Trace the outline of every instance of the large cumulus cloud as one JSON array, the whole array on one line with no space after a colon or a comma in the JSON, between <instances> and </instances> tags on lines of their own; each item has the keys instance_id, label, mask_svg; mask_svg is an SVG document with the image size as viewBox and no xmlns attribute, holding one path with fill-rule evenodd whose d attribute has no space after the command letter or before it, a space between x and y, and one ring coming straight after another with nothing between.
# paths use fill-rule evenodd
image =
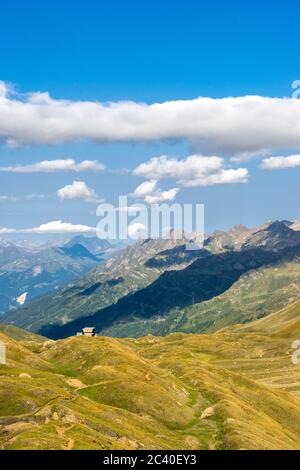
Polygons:
<instances>
[{"instance_id":1,"label":"large cumulus cloud","mask_svg":"<svg viewBox=\"0 0 300 470\"><path fill-rule=\"evenodd\" d=\"M55 100L47 93L32 93L24 95L15 94L4 82L0 82L0 141L12 145L58 144L70 141L87 140L98 142L123 141L146 141L166 139L189 139L204 149L234 154L259 152L267 149L273 151L284 148L300 148L300 101L293 98L272 98L257 96L231 97L217 99L202 97L191 100L181 100L150 104L130 102L118 102L104 103L85 101Z\"/></svg>"}]
</instances>

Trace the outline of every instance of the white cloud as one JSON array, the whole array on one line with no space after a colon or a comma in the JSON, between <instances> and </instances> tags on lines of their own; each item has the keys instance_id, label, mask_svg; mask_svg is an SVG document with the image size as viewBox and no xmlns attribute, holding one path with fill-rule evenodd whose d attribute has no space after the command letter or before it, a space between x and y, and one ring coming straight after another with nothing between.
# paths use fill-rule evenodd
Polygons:
<instances>
[{"instance_id":1,"label":"white cloud","mask_svg":"<svg viewBox=\"0 0 300 470\"><path fill-rule=\"evenodd\" d=\"M2 227L0 227L0 234L21 233L49 234L70 233L86 233L95 232L95 228L85 225L79 224L75 224L63 222L60 220L56 220L58 221L54 221L47 223L39 225L41 226L31 228L23 229L17 229Z\"/></svg>"},{"instance_id":2,"label":"white cloud","mask_svg":"<svg viewBox=\"0 0 300 470\"><path fill-rule=\"evenodd\" d=\"M69 172L92 171L102 171L106 168L102 164L97 161L86 160L79 163L72 159L63 159L59 160L47 160L43 161L30 165L21 165L5 167L0 167L0 172L19 173L40 173L63 172Z\"/></svg>"},{"instance_id":3,"label":"white cloud","mask_svg":"<svg viewBox=\"0 0 300 470\"><path fill-rule=\"evenodd\" d=\"M147 204L157 204L163 202L169 202L174 200L179 190L178 188L173 188L166 191L157 191L152 194L146 195L144 199Z\"/></svg>"},{"instance_id":4,"label":"white cloud","mask_svg":"<svg viewBox=\"0 0 300 470\"><path fill-rule=\"evenodd\" d=\"M32 233L37 233L41 234L46 233L83 233L94 232L95 228L85 225L79 224L75 224L63 222L60 220L56 220L58 221L54 221L38 226L38 227L22 230L23 232Z\"/></svg>"},{"instance_id":5,"label":"white cloud","mask_svg":"<svg viewBox=\"0 0 300 470\"><path fill-rule=\"evenodd\" d=\"M131 195L133 198L142 199L148 204L155 204L166 201L170 201L174 200L179 190L178 188L173 188L169 190L165 191L161 191L157 186L157 180L151 179L140 184Z\"/></svg>"},{"instance_id":6,"label":"white cloud","mask_svg":"<svg viewBox=\"0 0 300 470\"><path fill-rule=\"evenodd\" d=\"M0 195L0 201L5 202L12 201L16 202L14 201L19 201L19 198L14 196L2 195Z\"/></svg>"},{"instance_id":7,"label":"white cloud","mask_svg":"<svg viewBox=\"0 0 300 470\"><path fill-rule=\"evenodd\" d=\"M43 199L47 196L43 194L31 193L33 194L28 194L20 197L8 195L0 195L0 202L17 202L23 200Z\"/></svg>"},{"instance_id":8,"label":"white cloud","mask_svg":"<svg viewBox=\"0 0 300 470\"><path fill-rule=\"evenodd\" d=\"M248 179L248 171L246 168L230 169L225 168L224 159L220 157L214 156L210 157L197 155L192 155L183 160L179 160L165 156L157 157L153 158L134 169L133 173L138 176L142 176L153 181L169 178L177 180L178 184L184 187L211 186L209 185L236 183L245 183Z\"/></svg>"},{"instance_id":9,"label":"white cloud","mask_svg":"<svg viewBox=\"0 0 300 470\"><path fill-rule=\"evenodd\" d=\"M157 180L151 179L153 180L146 181L140 184L131 195L132 197L137 198L143 198L148 195L153 193L156 188L157 184Z\"/></svg>"},{"instance_id":10,"label":"white cloud","mask_svg":"<svg viewBox=\"0 0 300 470\"><path fill-rule=\"evenodd\" d=\"M300 155L292 155L290 156L276 156L267 158L262 161L261 167L268 170L279 169L296 168L294 167L300 166Z\"/></svg>"},{"instance_id":11,"label":"white cloud","mask_svg":"<svg viewBox=\"0 0 300 470\"><path fill-rule=\"evenodd\" d=\"M29 194L28 194L24 196L24 199L28 200L39 199L45 199L47 196L43 194L33 193Z\"/></svg>"},{"instance_id":12,"label":"white cloud","mask_svg":"<svg viewBox=\"0 0 300 470\"><path fill-rule=\"evenodd\" d=\"M4 227L0 227L0 234L8 234L15 233L16 231L16 229L12 229Z\"/></svg>"},{"instance_id":13,"label":"white cloud","mask_svg":"<svg viewBox=\"0 0 300 470\"><path fill-rule=\"evenodd\" d=\"M85 101L55 100L47 93L32 93L21 96L14 94L13 89L0 81L0 141L12 145L60 144L67 141L90 140L97 142L120 141L146 141L164 139L187 139L197 143L199 149L212 153L221 151L233 154L254 153L265 149L300 148L300 100L293 98L273 98L257 96L230 97L217 99L204 97L188 100L181 100L150 104L130 102L129 101L104 103Z\"/></svg>"},{"instance_id":14,"label":"white cloud","mask_svg":"<svg viewBox=\"0 0 300 470\"><path fill-rule=\"evenodd\" d=\"M88 187L85 182L81 181L73 181L73 183L69 185L63 186L65 187L59 189L57 192L58 197L62 200L83 200L87 202L91 202L95 203L97 202L101 202L101 199L94 190Z\"/></svg>"},{"instance_id":15,"label":"white cloud","mask_svg":"<svg viewBox=\"0 0 300 470\"><path fill-rule=\"evenodd\" d=\"M76 165L76 170L74 171L103 171L105 168L105 166L101 163L97 161L87 160L85 160Z\"/></svg>"}]
</instances>

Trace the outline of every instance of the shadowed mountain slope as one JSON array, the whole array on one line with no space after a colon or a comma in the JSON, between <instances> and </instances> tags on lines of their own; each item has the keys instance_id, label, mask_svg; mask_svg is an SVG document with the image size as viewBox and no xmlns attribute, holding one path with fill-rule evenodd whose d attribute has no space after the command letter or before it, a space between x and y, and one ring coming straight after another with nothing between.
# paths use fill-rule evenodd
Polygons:
<instances>
[{"instance_id":1,"label":"shadowed mountain slope","mask_svg":"<svg viewBox=\"0 0 300 470\"><path fill-rule=\"evenodd\" d=\"M1 320L36 332L46 325L52 323L58 323L62 325L82 316L87 316L93 312L97 311L117 302L121 298L150 284L164 271L170 269L182 269L198 257L202 257L208 254L207 250L185 251L182 240L172 239L170 240L141 240L134 245L126 248L119 256L112 258L104 265L100 265L78 282L63 289L48 297L36 300L16 311L4 315ZM158 254L161 266L148 266L147 261L153 259ZM172 253L175 248L176 254Z\"/></svg>"},{"instance_id":2,"label":"shadowed mountain slope","mask_svg":"<svg viewBox=\"0 0 300 470\"><path fill-rule=\"evenodd\" d=\"M99 331L120 322L128 324L138 319L148 319L154 316L165 315L174 309L181 309L192 304L211 299L228 290L244 273L280 262L296 259L300 254L300 245L299 247L287 249L282 252L270 252L260 248L245 250L241 252L227 252L208 256L202 259L198 259L186 268L181 270L165 272L149 286L121 299L117 303L86 317L78 319L63 326L55 325L40 329L40 334L54 338L65 337L75 333L87 324L95 326Z\"/></svg>"},{"instance_id":3,"label":"shadowed mountain slope","mask_svg":"<svg viewBox=\"0 0 300 470\"><path fill-rule=\"evenodd\" d=\"M54 337L66 336L73 333L87 322L93 324L103 333L114 336L142 336L150 332L154 334L167 334L173 331L197 332L214 331L231 323L246 322L273 312L279 307L299 297L298 253L300 244L300 233L290 228L294 225L288 221L276 221L251 229L241 226L236 226L226 232L218 231L206 238L204 249L188 251L182 241L175 238L168 240L140 240L135 244L126 248L122 253L96 269L78 282L48 298L35 301L21 309L4 316L3 321ZM189 243L190 239L186 237L185 242Z\"/></svg>"}]
</instances>

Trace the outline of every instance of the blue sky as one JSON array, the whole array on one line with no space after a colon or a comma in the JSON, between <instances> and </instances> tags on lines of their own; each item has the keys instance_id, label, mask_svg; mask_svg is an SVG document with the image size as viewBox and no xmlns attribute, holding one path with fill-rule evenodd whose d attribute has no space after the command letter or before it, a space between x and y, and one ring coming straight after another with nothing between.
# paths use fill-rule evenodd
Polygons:
<instances>
[{"instance_id":1,"label":"blue sky","mask_svg":"<svg viewBox=\"0 0 300 470\"><path fill-rule=\"evenodd\" d=\"M129 100L148 104L180 100L192 100L198 97L222 98L254 95L284 98L292 96L291 83L300 78L299 33L299 3L295 1L265 2L217 1L213 2L189 1L79 1L29 1L2 1L0 23L0 41L1 45L0 80L13 85L16 93L47 92L56 100L114 102ZM0 227L29 228L55 220L94 226L97 222L95 215L96 203L82 200L60 200L55 192L76 180L82 181L108 202L115 203L119 194L131 194L146 178L133 175L132 170L149 159L163 155L181 160L193 154L207 154L195 139L181 138L140 140L128 139L124 141L96 142L91 139L70 139L61 143L29 142L10 146L4 136L0 149L0 167L31 165L40 161L72 158L78 163L84 160L97 160L107 167L103 172L0 173L0 199ZM177 202L198 202L206 205L206 231L229 227L237 222L252 226L274 218L299 219L299 185L300 165L296 164L287 169L267 170L261 168L261 160L273 156L299 155L299 150L292 137L284 146L272 148L267 156L261 151L245 161L233 162L231 151L223 147L224 137L217 152L212 153L224 159L224 168L246 168L249 174L247 183L200 185L190 187L184 183L176 197ZM158 182L159 190L165 191L178 186L178 177L173 179L163 178ZM26 98L14 95L13 99L24 101ZM29 198L32 194L45 196Z\"/></svg>"}]
</instances>

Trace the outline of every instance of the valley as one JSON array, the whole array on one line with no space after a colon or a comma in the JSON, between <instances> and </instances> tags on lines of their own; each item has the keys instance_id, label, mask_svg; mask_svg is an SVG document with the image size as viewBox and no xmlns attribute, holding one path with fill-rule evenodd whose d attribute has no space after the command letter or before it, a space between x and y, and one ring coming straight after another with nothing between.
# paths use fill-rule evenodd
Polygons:
<instances>
[{"instance_id":1,"label":"valley","mask_svg":"<svg viewBox=\"0 0 300 470\"><path fill-rule=\"evenodd\" d=\"M166 335L175 332L198 333L214 332L230 324L248 322L267 315L300 298L299 279L300 233L290 221L276 221L251 229L239 225L226 232L217 231L206 237L203 249L188 251L184 246L190 239L150 240L140 240L93 270L77 282L57 291L46 298L37 299L22 308L3 316L1 320L54 339L66 337L75 333L88 323L96 327L100 333L114 337L139 337L147 334Z\"/></svg>"}]
</instances>

